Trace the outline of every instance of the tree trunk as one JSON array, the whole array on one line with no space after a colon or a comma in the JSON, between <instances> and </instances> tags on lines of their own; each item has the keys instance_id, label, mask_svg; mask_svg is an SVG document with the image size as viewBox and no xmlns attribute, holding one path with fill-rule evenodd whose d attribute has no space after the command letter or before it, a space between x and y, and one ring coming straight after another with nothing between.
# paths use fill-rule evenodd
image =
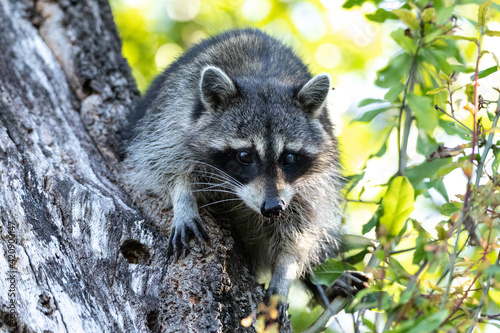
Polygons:
<instances>
[{"instance_id":1,"label":"tree trunk","mask_svg":"<svg viewBox=\"0 0 500 333\"><path fill-rule=\"evenodd\" d=\"M0 245L4 253L0 258L0 330L22 332L237 332L254 329L241 327L240 320L253 312L263 295L263 290L250 273L238 242L233 240L226 221L216 221L205 213L204 217L211 239L204 252L196 248L186 258L174 264L167 264L166 243L171 215L156 198L135 198L134 204L120 182L121 167L117 156L120 129L125 125L127 113L139 95L126 60L121 56L121 45L107 0L0 0L0 214L1 232Z\"/></svg>"}]
</instances>

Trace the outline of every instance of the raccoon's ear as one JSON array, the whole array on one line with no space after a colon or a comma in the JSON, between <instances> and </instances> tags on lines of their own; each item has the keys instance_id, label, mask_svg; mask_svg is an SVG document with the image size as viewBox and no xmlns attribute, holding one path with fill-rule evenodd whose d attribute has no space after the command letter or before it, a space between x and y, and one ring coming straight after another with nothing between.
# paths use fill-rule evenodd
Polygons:
<instances>
[{"instance_id":1,"label":"raccoon's ear","mask_svg":"<svg viewBox=\"0 0 500 333\"><path fill-rule=\"evenodd\" d=\"M218 107L232 97L236 95L237 91L235 86L231 79L219 68L212 66L207 66L201 71L200 88L201 100L205 106L214 111L218 109Z\"/></svg>"},{"instance_id":2,"label":"raccoon's ear","mask_svg":"<svg viewBox=\"0 0 500 333\"><path fill-rule=\"evenodd\" d=\"M302 87L297 96L300 104L304 110L314 117L318 116L320 112L322 106L325 101L327 96L330 89L330 77L327 73L323 73L314 77L310 80Z\"/></svg>"}]
</instances>

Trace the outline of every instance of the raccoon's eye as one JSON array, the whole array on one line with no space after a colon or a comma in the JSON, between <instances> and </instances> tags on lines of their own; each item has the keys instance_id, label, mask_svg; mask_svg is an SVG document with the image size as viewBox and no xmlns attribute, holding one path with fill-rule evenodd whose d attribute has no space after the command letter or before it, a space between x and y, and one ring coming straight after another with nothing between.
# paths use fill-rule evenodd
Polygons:
<instances>
[{"instance_id":1,"label":"raccoon's eye","mask_svg":"<svg viewBox=\"0 0 500 333\"><path fill-rule=\"evenodd\" d=\"M250 153L246 151L241 151L237 153L236 157L239 163L240 162L242 164L251 164L253 161L252 157Z\"/></svg>"},{"instance_id":2,"label":"raccoon's eye","mask_svg":"<svg viewBox=\"0 0 500 333\"><path fill-rule=\"evenodd\" d=\"M297 159L297 155L295 154L290 153L286 154L283 160L283 165L287 166L291 165L295 163Z\"/></svg>"}]
</instances>

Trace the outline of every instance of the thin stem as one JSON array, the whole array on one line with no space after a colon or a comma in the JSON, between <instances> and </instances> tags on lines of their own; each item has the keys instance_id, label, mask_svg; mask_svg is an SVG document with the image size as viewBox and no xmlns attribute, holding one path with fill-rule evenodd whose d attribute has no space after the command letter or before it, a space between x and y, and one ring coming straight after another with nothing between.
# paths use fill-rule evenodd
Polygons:
<instances>
[{"instance_id":1,"label":"thin stem","mask_svg":"<svg viewBox=\"0 0 500 333\"><path fill-rule=\"evenodd\" d=\"M326 326L332 315L332 313L336 314L346 307L350 299L338 296L329 304L328 309L330 310L326 310L318 318L310 327L303 331L303 333L318 333L323 332L326 328Z\"/></svg>"},{"instance_id":2,"label":"thin stem","mask_svg":"<svg viewBox=\"0 0 500 333\"><path fill-rule=\"evenodd\" d=\"M413 117L411 111L408 107L406 102L408 93L413 90L414 85L415 81L415 76L418 63L417 60L418 53L421 47L423 37L423 33L421 37L418 41L417 47L415 53L412 58L412 61L409 73L406 82L402 100L401 104L397 130L397 143L399 158L398 175L403 175L406 169L407 157L406 153L407 149L409 134ZM403 115L406 111L405 123L403 133L403 139L401 143L401 124Z\"/></svg>"},{"instance_id":3,"label":"thin stem","mask_svg":"<svg viewBox=\"0 0 500 333\"><path fill-rule=\"evenodd\" d=\"M346 199L347 202L356 203L369 204L373 204L378 205L381 203L379 202L373 201L369 201L350 199Z\"/></svg>"},{"instance_id":4,"label":"thin stem","mask_svg":"<svg viewBox=\"0 0 500 333\"><path fill-rule=\"evenodd\" d=\"M390 256L402 253L411 251L416 249L416 247L411 247L413 248L409 248L401 250L397 250L389 252ZM431 241L427 244L433 244L441 241L439 240L433 240L435 241Z\"/></svg>"},{"instance_id":5,"label":"thin stem","mask_svg":"<svg viewBox=\"0 0 500 333\"><path fill-rule=\"evenodd\" d=\"M450 117L466 129L471 133L472 133L472 130L467 126L460 121L452 114L451 115L449 114L444 110L436 105L435 104L435 109L441 112Z\"/></svg>"},{"instance_id":6,"label":"thin stem","mask_svg":"<svg viewBox=\"0 0 500 333\"><path fill-rule=\"evenodd\" d=\"M418 63L417 61L417 57L420 46L421 41L420 39L418 44L417 49L413 57L412 62L406 84L401 106L400 111L400 118L398 124L398 146L399 158L398 175L404 175L406 167L407 161L407 150L408 142L413 116L411 110L407 104L407 96L409 92L413 90L415 82L415 77ZM401 144L401 119L405 112L405 119L403 133L403 139Z\"/></svg>"},{"instance_id":7,"label":"thin stem","mask_svg":"<svg viewBox=\"0 0 500 333\"><path fill-rule=\"evenodd\" d=\"M473 317L473 320L469 328L466 333L470 333L474 330L475 326L474 323L478 322L479 318L481 315L482 309L484 305L490 288L495 274L493 273L488 277L486 285L482 292L479 304L478 305L475 313ZM496 260L495 265L499 265L500 261L500 251L499 253Z\"/></svg>"},{"instance_id":8,"label":"thin stem","mask_svg":"<svg viewBox=\"0 0 500 333\"><path fill-rule=\"evenodd\" d=\"M480 179L481 179L484 166L488 153L491 148L493 144L493 139L495 132L496 131L490 131L483 152L481 156L481 160L477 171L475 183L475 187L479 186ZM495 111L495 115L491 128L495 128L497 125L498 121L500 117L500 96L497 103L497 107Z\"/></svg>"}]
</instances>

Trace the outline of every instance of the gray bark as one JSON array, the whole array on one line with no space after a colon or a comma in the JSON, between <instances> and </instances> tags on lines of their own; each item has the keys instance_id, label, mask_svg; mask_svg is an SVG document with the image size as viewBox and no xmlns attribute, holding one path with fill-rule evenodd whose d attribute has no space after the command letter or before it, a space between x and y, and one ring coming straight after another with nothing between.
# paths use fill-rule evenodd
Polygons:
<instances>
[{"instance_id":1,"label":"gray bark","mask_svg":"<svg viewBox=\"0 0 500 333\"><path fill-rule=\"evenodd\" d=\"M139 95L127 63L121 54L121 46L107 0L0 0L0 244L3 254L0 258L0 331L31 332L245 332L239 321L253 312L264 292L250 273L238 242L231 237L227 221L217 221L203 214L211 239L204 251L195 246L189 257L170 265L165 257L167 236L171 215L156 198L139 198L123 189L117 151L119 146L118 133L125 123L126 115Z\"/></svg>"}]
</instances>

